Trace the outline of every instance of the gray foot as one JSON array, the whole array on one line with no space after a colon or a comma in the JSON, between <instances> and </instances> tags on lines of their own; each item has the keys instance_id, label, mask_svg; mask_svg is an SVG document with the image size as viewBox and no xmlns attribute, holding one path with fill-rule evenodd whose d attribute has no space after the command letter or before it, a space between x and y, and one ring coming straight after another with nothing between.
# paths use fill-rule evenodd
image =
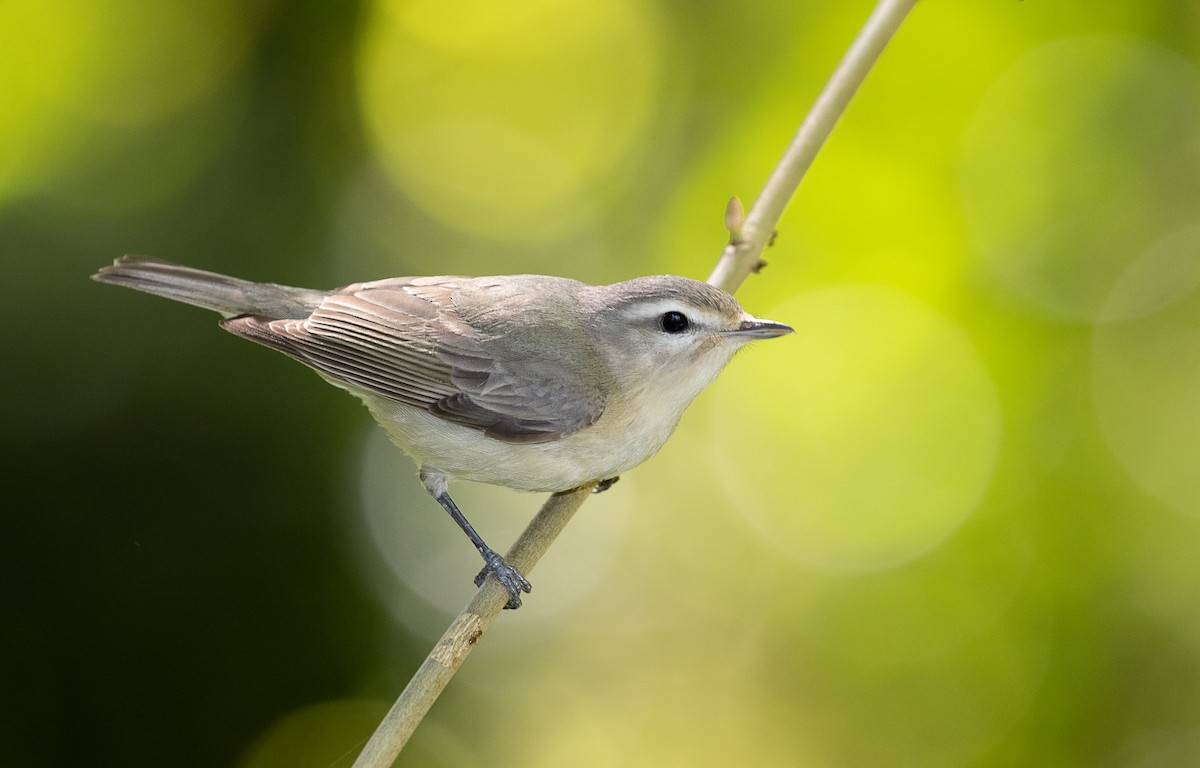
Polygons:
<instances>
[{"instance_id":1,"label":"gray foot","mask_svg":"<svg viewBox=\"0 0 1200 768\"><path fill-rule=\"evenodd\" d=\"M521 606L520 592L530 593L531 585L525 577L513 566L508 563L498 554L488 549L483 555L486 564L474 580L475 586L481 586L489 574L493 575L497 580L508 592L510 597L505 606L506 609L515 609Z\"/></svg>"},{"instance_id":2,"label":"gray foot","mask_svg":"<svg viewBox=\"0 0 1200 768\"><path fill-rule=\"evenodd\" d=\"M613 477L602 480L593 487L592 492L594 494L602 493L610 488L618 482L620 478L618 475Z\"/></svg>"}]
</instances>

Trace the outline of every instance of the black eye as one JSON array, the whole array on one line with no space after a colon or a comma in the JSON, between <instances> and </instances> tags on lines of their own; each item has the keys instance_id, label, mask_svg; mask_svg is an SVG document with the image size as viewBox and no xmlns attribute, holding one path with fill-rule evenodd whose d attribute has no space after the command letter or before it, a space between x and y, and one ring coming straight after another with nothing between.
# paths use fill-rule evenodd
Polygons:
<instances>
[{"instance_id":1,"label":"black eye","mask_svg":"<svg viewBox=\"0 0 1200 768\"><path fill-rule=\"evenodd\" d=\"M661 315L660 320L660 326L662 330L668 333L675 334L685 331L689 326L689 320L685 315L677 311L668 311Z\"/></svg>"}]
</instances>

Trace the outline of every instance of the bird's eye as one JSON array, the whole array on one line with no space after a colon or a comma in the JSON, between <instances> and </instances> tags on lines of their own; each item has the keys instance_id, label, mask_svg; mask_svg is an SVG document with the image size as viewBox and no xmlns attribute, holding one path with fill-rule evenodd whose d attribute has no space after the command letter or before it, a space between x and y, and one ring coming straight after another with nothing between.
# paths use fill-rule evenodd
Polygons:
<instances>
[{"instance_id":1,"label":"bird's eye","mask_svg":"<svg viewBox=\"0 0 1200 768\"><path fill-rule=\"evenodd\" d=\"M662 314L659 321L661 329L667 333L676 334L683 332L689 327L689 320L685 315L677 311L669 311Z\"/></svg>"}]
</instances>

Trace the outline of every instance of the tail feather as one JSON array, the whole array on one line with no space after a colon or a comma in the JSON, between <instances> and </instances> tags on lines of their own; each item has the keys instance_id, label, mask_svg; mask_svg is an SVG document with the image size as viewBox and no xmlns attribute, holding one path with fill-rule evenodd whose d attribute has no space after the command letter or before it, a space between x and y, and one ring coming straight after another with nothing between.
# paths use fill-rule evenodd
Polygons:
<instances>
[{"instance_id":1,"label":"tail feather","mask_svg":"<svg viewBox=\"0 0 1200 768\"><path fill-rule=\"evenodd\" d=\"M242 315L253 315L276 319L306 318L328 296L328 292L253 282L140 256L124 256L91 276L96 281L123 286L218 312L227 318Z\"/></svg>"}]
</instances>

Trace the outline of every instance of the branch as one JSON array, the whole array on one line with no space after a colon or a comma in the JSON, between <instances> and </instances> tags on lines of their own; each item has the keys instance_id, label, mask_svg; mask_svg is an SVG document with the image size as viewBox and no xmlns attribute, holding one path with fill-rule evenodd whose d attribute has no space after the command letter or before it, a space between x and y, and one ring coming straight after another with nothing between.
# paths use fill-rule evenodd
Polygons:
<instances>
[{"instance_id":1,"label":"branch","mask_svg":"<svg viewBox=\"0 0 1200 768\"><path fill-rule=\"evenodd\" d=\"M730 201L725 220L732 236L707 282L733 294L747 276L762 267L761 254L773 238L778 221L808 168L852 98L889 41L917 0L880 0L799 128L744 221L740 220L741 204L735 199Z\"/></svg>"},{"instance_id":2,"label":"branch","mask_svg":"<svg viewBox=\"0 0 1200 768\"><path fill-rule=\"evenodd\" d=\"M730 201L725 222L732 235L708 282L731 293L760 265L761 254L770 241L782 213L814 157L885 46L917 0L881 0L876 7L801 126L746 217L737 198ZM509 595L494 579L488 579L443 635L376 730L355 762L354 768L385 768L391 766L412 733L506 603ZM506 560L527 575L590 494L590 487L552 495L506 555Z\"/></svg>"}]
</instances>

